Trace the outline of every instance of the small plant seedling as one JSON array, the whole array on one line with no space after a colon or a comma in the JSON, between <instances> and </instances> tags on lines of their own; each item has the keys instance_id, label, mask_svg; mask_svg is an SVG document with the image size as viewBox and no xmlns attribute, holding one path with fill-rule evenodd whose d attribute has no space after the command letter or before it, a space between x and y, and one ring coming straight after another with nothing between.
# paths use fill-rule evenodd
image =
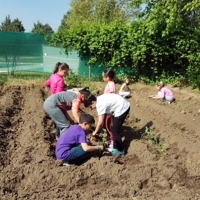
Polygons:
<instances>
[{"instance_id":1,"label":"small plant seedling","mask_svg":"<svg viewBox=\"0 0 200 200\"><path fill-rule=\"evenodd\" d=\"M104 128L102 133L100 133L99 137L100 135L101 141L98 143L100 144L104 144L107 140L108 134L106 128L105 130Z\"/></svg>"},{"instance_id":2,"label":"small plant seedling","mask_svg":"<svg viewBox=\"0 0 200 200\"><path fill-rule=\"evenodd\" d=\"M136 124L137 123L141 121L141 119L137 118L135 120Z\"/></svg>"},{"instance_id":3,"label":"small plant seedling","mask_svg":"<svg viewBox=\"0 0 200 200\"><path fill-rule=\"evenodd\" d=\"M153 130L156 130L154 129L150 129L148 126L147 128L146 126L145 131L142 135L141 138L146 139L148 144L150 145L154 145L155 147L156 152L159 154L160 158L164 158L166 155L166 151L168 147L168 145L166 143L162 144L159 137L158 136L154 136L152 133Z\"/></svg>"}]
</instances>

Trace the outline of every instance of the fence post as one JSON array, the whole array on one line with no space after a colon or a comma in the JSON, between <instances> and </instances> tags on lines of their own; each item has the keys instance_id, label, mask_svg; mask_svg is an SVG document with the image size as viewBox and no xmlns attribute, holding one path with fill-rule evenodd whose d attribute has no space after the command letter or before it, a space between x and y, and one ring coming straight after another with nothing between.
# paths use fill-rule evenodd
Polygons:
<instances>
[{"instance_id":1,"label":"fence post","mask_svg":"<svg viewBox=\"0 0 200 200\"><path fill-rule=\"evenodd\" d=\"M91 68L89 64L89 82L91 79Z\"/></svg>"}]
</instances>

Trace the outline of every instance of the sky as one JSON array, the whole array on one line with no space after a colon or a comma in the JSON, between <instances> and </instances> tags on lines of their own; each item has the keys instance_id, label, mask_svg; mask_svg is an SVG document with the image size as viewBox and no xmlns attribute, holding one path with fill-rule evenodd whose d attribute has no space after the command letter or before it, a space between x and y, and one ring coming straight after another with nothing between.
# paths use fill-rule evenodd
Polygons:
<instances>
[{"instance_id":1,"label":"sky","mask_svg":"<svg viewBox=\"0 0 200 200\"><path fill-rule=\"evenodd\" d=\"M12 21L17 18L21 21L25 29L25 32L30 32L33 28L35 22L36 24L38 20L40 22L44 25L46 23L50 25L52 29L56 32L61 24L61 20L63 19L64 13L65 15L70 8L70 0L0 0L0 24L5 21L6 16L10 15L10 17L11 21Z\"/></svg>"}]
</instances>

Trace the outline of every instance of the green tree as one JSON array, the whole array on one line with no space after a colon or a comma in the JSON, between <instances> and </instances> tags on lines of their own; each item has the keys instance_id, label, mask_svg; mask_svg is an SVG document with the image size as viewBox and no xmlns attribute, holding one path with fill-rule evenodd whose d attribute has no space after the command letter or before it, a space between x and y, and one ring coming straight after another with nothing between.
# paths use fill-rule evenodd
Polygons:
<instances>
[{"instance_id":1,"label":"green tree","mask_svg":"<svg viewBox=\"0 0 200 200\"><path fill-rule=\"evenodd\" d=\"M180 78L184 78L189 83L195 86L199 84L200 70L199 66L200 60L200 29L199 25L200 19L200 0L195 0L191 1L185 0L132 0L133 11L142 8L137 18L129 23L125 23L121 18L111 22L106 19L113 19L106 16L104 11L99 21L97 13L92 12L94 4L88 4L101 1L84 0L80 2L79 0L72 1L80 4L80 11L78 5L76 8L77 17L69 30L66 30L56 33L52 39L52 44L56 45L61 43L63 48L67 49L70 45L74 49L80 52L80 56L87 60L90 66L94 66L98 63L117 69L126 68L131 71L136 78L144 80L147 82L152 80L156 81L163 77L169 80L177 74ZM103 4L102 8L99 12L103 10ZM78 12L82 13L78 16ZM95 10L98 10L97 5ZM86 10L86 12L80 12Z\"/></svg>"},{"instance_id":2,"label":"green tree","mask_svg":"<svg viewBox=\"0 0 200 200\"><path fill-rule=\"evenodd\" d=\"M111 23L114 21L120 21L124 23L128 22L134 18L136 14L138 9L132 8L130 7L131 1L132 0L72 0L71 3L71 8L70 12L65 20L66 20L66 24L71 27L76 26L78 26L84 24L89 24L94 23L107 24Z\"/></svg>"},{"instance_id":3,"label":"green tree","mask_svg":"<svg viewBox=\"0 0 200 200\"><path fill-rule=\"evenodd\" d=\"M42 23L38 21L37 23L34 23L34 26L31 32L34 33L36 33L44 36L51 33L54 33L53 29L51 28L49 24L45 24L43 25Z\"/></svg>"},{"instance_id":4,"label":"green tree","mask_svg":"<svg viewBox=\"0 0 200 200\"><path fill-rule=\"evenodd\" d=\"M21 21L17 18L12 21L10 18L10 15L8 15L7 17L6 15L5 21L1 23L0 29L1 31L10 32L24 32L25 30L23 26Z\"/></svg>"},{"instance_id":5,"label":"green tree","mask_svg":"<svg viewBox=\"0 0 200 200\"><path fill-rule=\"evenodd\" d=\"M70 11L68 11L63 17L62 22L61 20L61 25L59 26L58 31L69 29L69 25L67 24L67 20L70 14Z\"/></svg>"}]
</instances>

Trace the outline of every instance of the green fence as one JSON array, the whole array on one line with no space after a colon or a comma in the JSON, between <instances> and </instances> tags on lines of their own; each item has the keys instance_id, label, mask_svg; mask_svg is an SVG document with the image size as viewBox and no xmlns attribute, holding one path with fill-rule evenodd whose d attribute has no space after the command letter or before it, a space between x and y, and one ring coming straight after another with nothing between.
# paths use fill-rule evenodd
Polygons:
<instances>
[{"instance_id":1,"label":"green fence","mask_svg":"<svg viewBox=\"0 0 200 200\"><path fill-rule=\"evenodd\" d=\"M49 46L47 42L44 37L38 34L24 33L0 32L0 72L22 71L41 72L47 72L52 73L54 67L57 62L65 62L69 65L71 70L81 76L89 77L93 77L100 76L102 72L103 68L98 67L98 66L90 68L87 64L87 60L82 60L79 56L78 51L69 51L69 54L67 56L61 48L53 47Z\"/></svg>"}]
</instances>

